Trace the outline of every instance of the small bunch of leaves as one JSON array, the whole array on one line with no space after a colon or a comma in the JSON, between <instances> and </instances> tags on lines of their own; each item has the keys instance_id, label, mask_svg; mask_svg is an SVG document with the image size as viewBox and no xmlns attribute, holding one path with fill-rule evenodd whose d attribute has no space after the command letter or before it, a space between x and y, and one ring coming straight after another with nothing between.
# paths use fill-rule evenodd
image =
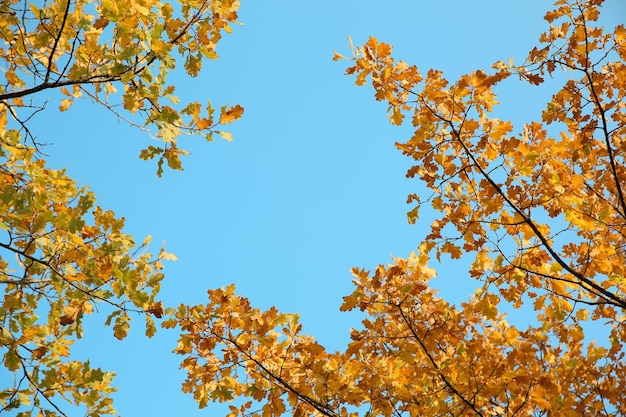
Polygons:
<instances>
[{"instance_id":1,"label":"small bunch of leaves","mask_svg":"<svg viewBox=\"0 0 626 417\"><path fill-rule=\"evenodd\" d=\"M164 144L149 147L140 154L142 159L158 158L158 175L162 174L164 161L171 169L182 170L180 156L188 153L178 147L178 137L187 134L200 134L211 140L213 131L230 140L230 133L215 129L240 118L243 113L242 106L222 107L219 115L215 118L210 101L203 112L199 102L181 104L173 84L168 83L168 76L175 68L178 61L183 59L185 72L193 78L199 74L206 59L218 59L215 49L224 32L231 32L231 25L237 22L238 0L210 0L194 1L182 0L173 4L156 0L142 1L112 0L82 1L52 0L42 4L14 2L3 2L0 8L0 53L4 70L0 84L0 117L6 122L7 114L19 122L24 130L30 135L27 123L34 113L43 109L32 96L42 96L45 90L55 89L61 91L60 111L66 111L78 97L88 96L124 120L158 138Z\"/></svg>"},{"instance_id":2,"label":"small bunch of leaves","mask_svg":"<svg viewBox=\"0 0 626 417\"><path fill-rule=\"evenodd\" d=\"M624 369L619 349L609 350L584 341L584 332L580 323L564 324L560 321L546 319L537 326L528 326L524 331L510 324L498 309L499 297L491 293L478 293L458 308L436 296L429 286L432 270L427 266L429 247L422 245L418 254L413 254L407 260L395 259L392 265L379 267L372 273L355 268L355 291L344 299L342 310L361 309L366 315L362 330L352 330L353 341L345 351L367 364L365 372L354 376L362 384L370 387L371 415L393 416L401 414L427 416L461 415L476 416L509 415L578 415L599 414L608 409L619 409L626 399L615 380L620 379ZM553 336L558 343L549 343Z\"/></svg>"},{"instance_id":3,"label":"small bunch of leaves","mask_svg":"<svg viewBox=\"0 0 626 417\"><path fill-rule=\"evenodd\" d=\"M226 288L209 291L209 303L203 306L181 306L171 318L163 322L163 326L169 328L178 327L182 333L174 353L186 356L180 366L187 371L187 378L183 385L183 392L192 393L200 407L206 407L209 401L225 402L242 397L250 399L239 407L231 406L230 416L252 415L275 416L283 415L288 411L295 416L311 415L315 411L327 415L339 415L332 411L334 406L331 399L341 395L343 386L348 383L339 367L339 361L311 338L300 334L301 328L297 315L281 314L274 307L264 312L251 307L247 299L234 294L234 285ZM256 404L261 408L257 411L250 411Z\"/></svg>"}]
</instances>

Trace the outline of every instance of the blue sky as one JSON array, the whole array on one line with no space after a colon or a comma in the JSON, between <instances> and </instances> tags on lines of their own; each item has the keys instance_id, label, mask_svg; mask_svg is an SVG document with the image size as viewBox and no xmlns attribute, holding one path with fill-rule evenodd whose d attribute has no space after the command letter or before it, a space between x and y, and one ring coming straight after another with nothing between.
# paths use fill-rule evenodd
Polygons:
<instances>
[{"instance_id":1,"label":"blue sky","mask_svg":"<svg viewBox=\"0 0 626 417\"><path fill-rule=\"evenodd\" d=\"M535 0L520 1L482 0L413 1L327 0L312 2L242 0L240 14L241 25L218 46L219 61L208 62L200 78L176 77L177 94L184 100L213 101L214 105L241 104L246 108L243 119L230 127L235 139L230 143L220 140L208 144L201 138L185 139L180 145L193 153L183 160L184 172L166 171L163 178L156 178L156 164L138 160L139 151L151 143L149 137L86 101L78 102L69 111L57 115L53 101L32 126L42 142L53 143L46 150L52 167L67 167L69 174L95 192L100 205L126 218L127 231L141 241L145 235L152 235L154 252L161 241L180 259L167 265L161 298L169 305L206 303L206 289L232 284L256 306L300 313L305 332L316 336L329 350L340 349L349 340L349 328L358 326L358 315L338 312L343 296L352 292L350 267L372 268L391 261L391 255L405 257L418 246L432 217L425 210L416 226L406 222L406 195L424 189L417 181L404 178L410 163L392 145L409 137L411 129L388 124L385 105L374 101L371 87L355 87L353 79L343 74L348 62L332 62L333 50L349 56L349 34L357 46L373 36L394 46L394 57L417 64L424 73L427 68L441 68L449 78L513 57L520 64L547 24L542 19L551 2ZM176 335L162 331L152 340L145 339L140 318L128 339L120 343L101 327L103 317L90 317L90 329L76 346L76 352L96 365L117 372L116 385L124 387L115 397L117 410L124 416L184 416L221 415L222 406L212 405L199 411L192 397L179 392L184 375L178 368L179 358L171 354ZM549 90L520 90L513 80L501 85L501 117L520 122L538 118ZM435 282L445 298L458 302L466 299L477 285L456 264L449 261L438 267L439 277ZM624 5L618 0L607 2L613 20L626 15Z\"/></svg>"}]
</instances>

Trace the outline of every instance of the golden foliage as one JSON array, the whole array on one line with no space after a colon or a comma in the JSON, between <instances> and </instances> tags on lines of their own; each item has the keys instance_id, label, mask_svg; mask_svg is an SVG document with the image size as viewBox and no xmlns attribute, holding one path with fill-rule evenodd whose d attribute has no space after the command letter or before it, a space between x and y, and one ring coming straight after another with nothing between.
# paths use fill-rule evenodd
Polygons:
<instances>
[{"instance_id":1,"label":"golden foliage","mask_svg":"<svg viewBox=\"0 0 626 417\"><path fill-rule=\"evenodd\" d=\"M159 177L163 172L163 163L175 170L183 169L179 157L187 153L176 145L180 135L200 134L209 138L216 127L237 120L242 116L243 108L236 105L217 122L213 121L210 103L203 115L199 102L180 104L174 85L168 84L168 75L175 67L177 61L182 60L187 74L193 78L199 74L206 59L217 59L215 48L224 32L230 33L232 25L237 23L238 0L181 0L172 4L156 0L142 1L113 0L79 1L54 0L40 5L4 1L0 7L0 38L4 44L2 49L4 88L0 93L0 113L5 121L8 112L20 122L28 120L28 108L21 99L49 89L59 89L66 97L60 101L59 109L66 112L79 97L88 97L126 121L164 142L161 147L152 146L140 153L143 160L157 158Z\"/></svg>"},{"instance_id":2,"label":"golden foliage","mask_svg":"<svg viewBox=\"0 0 626 417\"><path fill-rule=\"evenodd\" d=\"M433 193L426 198L410 195L409 221L416 222L419 208L426 203L440 213L417 253L371 272L355 269L354 292L344 298L343 310L359 309L366 316L344 352L330 353L301 331L296 316L251 308L247 299L235 295L233 287L210 291L207 306L183 307L165 325L183 330L176 353L186 356L181 365L189 373L182 390L192 393L200 405L242 397L242 407L231 407L231 415L277 416L281 415L370 416L552 416L623 415L626 411L624 350L626 309L625 252L626 207L624 154L626 141L626 31L622 25L611 30L593 26L600 13L601 0L557 1L555 10L545 15L550 26L521 67L497 61L490 70L476 70L451 83L437 69L425 72L392 57L392 47L372 37L354 52L348 72L358 85L372 84L376 100L387 102L391 124L412 124L413 136L396 147L416 163L406 175L419 178ZM493 117L498 83L513 81L514 74L530 86L564 79L539 119L521 126ZM481 282L478 292L458 307L436 296L428 281L435 275L429 264L430 257L473 258L468 274ZM602 323L608 328L608 339L590 343L587 331ZM523 310L521 325L509 324L503 310ZM349 59L335 52L334 60Z\"/></svg>"},{"instance_id":3,"label":"golden foliage","mask_svg":"<svg viewBox=\"0 0 626 417\"><path fill-rule=\"evenodd\" d=\"M14 387L4 387L0 393L0 404L4 412L34 403L42 411L62 397L85 405L92 415L112 413L110 393L114 391L110 384L113 374L91 368L89 363L70 360L70 345L83 334L82 317L93 312L95 304L109 306L107 324L112 324L115 337L124 338L128 332L130 313L159 316L163 314L161 303L155 301L163 275L159 272L163 256L155 257L143 252L145 245L136 246L132 237L122 232L124 220L96 205L93 193L80 187L63 172L46 168L44 161L35 157L36 151L17 142L12 144L6 142L11 135L7 134L0 143L1 174L0 189L0 209L5 240L0 243L0 248L14 257L0 258L0 283L4 288L0 312L0 327L4 366L18 375Z\"/></svg>"},{"instance_id":4,"label":"golden foliage","mask_svg":"<svg viewBox=\"0 0 626 417\"><path fill-rule=\"evenodd\" d=\"M112 413L111 374L70 359L71 342L82 335L82 318L98 305L108 306L115 338L126 337L133 313L145 316L148 337L156 332L153 317L164 318L161 326L181 331L175 352L188 376L182 388L203 407L212 402L232 402L229 415L277 416L284 415L365 416L617 416L626 413L624 349L626 296L625 266L626 199L624 195L626 130L626 29L595 27L602 0L559 0L545 18L549 26L522 66L497 61L490 70L476 70L452 82L436 69L425 72L392 57L392 46L373 38L354 50L348 71L358 85L372 84L375 98L388 104L390 123L412 125L413 135L396 148L416 162L406 176L420 179L433 193L425 197L410 194L409 222L416 222L423 203L441 213L415 254L369 271L354 269L354 291L343 299L342 311L359 309L365 317L344 351L330 352L303 332L297 315L254 308L230 286L208 291L208 304L165 309L157 298L163 260L174 258L163 251L156 257L136 251L133 239L122 232L123 220L95 205L95 198L60 171L50 170L9 124L23 105L22 98L49 88L61 88L63 111L84 94L111 109L109 97L120 97L127 113L142 113L165 145L149 147L140 154L143 159L158 158L159 176L164 160L171 169L182 169L176 137L201 130L211 139L213 131L230 141L230 133L213 129L242 117L242 106L222 107L216 117L211 104L188 103L180 108L164 78L174 65L174 53L181 55L188 75L197 76L204 58L215 58L214 45L236 19L237 1L181 1L179 10L160 2L102 0L87 14L86 3L54 2L17 13L3 2L0 24L7 64L0 111L0 212L7 239L0 246L16 259L0 258L1 283L5 289L0 312L0 341L3 367L17 375L13 386L0 391L2 412L33 403L36 412L61 412L55 402L59 397L86 406L91 416ZM493 117L498 83L514 81L512 75L528 86L562 80L540 118L520 125ZM436 275L430 260L471 258L469 274L481 284L476 293L458 307L437 296L429 281ZM607 327L607 340L589 341L589 329L600 323ZM513 324L503 311L522 310L526 321ZM48 17L35 27L19 19L23 15ZM335 53L335 60L349 59Z\"/></svg>"},{"instance_id":5,"label":"golden foliage","mask_svg":"<svg viewBox=\"0 0 626 417\"><path fill-rule=\"evenodd\" d=\"M187 134L201 134L209 138L216 127L238 120L243 114L242 106L224 107L218 121L214 121L211 102L204 108L197 102L181 104L167 76L181 60L188 76L197 76L207 58L216 60L215 48L224 32L230 32L237 19L238 0L181 0L172 4L156 0L53 0L44 2L1 1L0 6L0 55L2 62L0 97L0 256L0 361L12 377L3 379L0 389L0 412L23 416L64 415L63 406L80 406L89 417L115 413L111 399L113 373L92 368L89 362L72 360L71 345L83 335L83 317L96 311L104 313L116 339L126 338L133 316L145 317L147 337L155 334L154 316L159 319L168 313L156 299L163 276L162 261L176 258L162 250L156 257L145 252L149 239L139 246L123 231L124 219L96 205L95 195L86 188L80 188L65 172L47 168L27 121L37 112L43 110L48 89L60 91L59 110L66 111L82 96L162 141L162 145L145 148L139 158L157 160L159 177L165 164L172 169L182 170L180 157L188 153L178 147L178 137Z\"/></svg>"}]
</instances>

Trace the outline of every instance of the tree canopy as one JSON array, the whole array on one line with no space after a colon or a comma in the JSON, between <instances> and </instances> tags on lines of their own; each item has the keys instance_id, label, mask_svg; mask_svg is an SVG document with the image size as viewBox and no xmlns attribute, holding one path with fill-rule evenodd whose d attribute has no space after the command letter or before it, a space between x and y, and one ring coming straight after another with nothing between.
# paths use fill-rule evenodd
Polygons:
<instances>
[{"instance_id":1,"label":"tree canopy","mask_svg":"<svg viewBox=\"0 0 626 417\"><path fill-rule=\"evenodd\" d=\"M412 135L394 146L413 162L406 175L425 185L431 194L408 194L408 222L418 223L421 210L439 213L414 253L368 271L354 267L354 291L343 298L342 311L359 310L364 319L351 330L351 341L343 351L331 352L303 331L297 315L256 308L232 286L209 290L207 304L165 308L157 298L164 260L175 258L163 249L153 257L123 231L123 219L95 205L94 195L61 172L48 169L28 128L28 117L43 108L23 99L53 87L65 95L60 104L62 109L81 96L88 96L110 111L119 112L111 100L120 99L130 123L144 129L132 116L140 113L149 132L163 140L162 147L148 147L140 157L157 160L159 176L164 166L181 169L177 137L189 133L229 135L218 128L243 116L242 106L222 107L218 116L197 102L180 106L165 78L179 58L190 76L198 75L203 58L215 58L214 45L236 19L237 2L179 2L180 10L155 2L50 3L43 9L6 4L1 18L6 65L4 90L0 96L3 123L0 198L5 239L0 246L16 259L0 258L4 291L0 320L4 366L15 375L13 384L0 392L2 411L19 410L24 415L65 415L60 398L86 407L92 417L114 413L110 395L112 374L71 358L71 341L82 336L81 317L104 304L115 337L122 339L129 329L129 314L144 315L148 337L156 332L154 318L163 319L161 325L180 334L175 351L187 376L181 391L191 394L201 408L213 402L230 402L230 416L322 415L327 416L617 416L626 413L626 373L624 357L626 293L625 265L626 185L626 28L598 26L603 0L559 0L545 16L547 28L523 63L500 61L449 81L440 70L424 70L395 58L391 46L373 37L347 54L335 53L335 61L348 62L347 74L360 86L372 85L375 99L387 104L390 123L410 127ZM507 82L523 82L531 93L537 85L550 85L554 92L538 119L518 124L496 117L498 101L522 99L497 95L498 86ZM432 288L434 260L469 260L468 279L476 279L479 289L458 306L444 299ZM601 325L607 328L605 340L591 340L588 334Z\"/></svg>"}]
</instances>

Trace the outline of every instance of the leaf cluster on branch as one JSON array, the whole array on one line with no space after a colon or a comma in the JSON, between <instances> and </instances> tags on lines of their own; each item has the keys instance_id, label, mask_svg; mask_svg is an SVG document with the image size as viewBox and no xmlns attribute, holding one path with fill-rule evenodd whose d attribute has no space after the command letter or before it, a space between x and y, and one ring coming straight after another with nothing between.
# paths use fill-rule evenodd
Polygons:
<instances>
[{"instance_id":1,"label":"leaf cluster on branch","mask_svg":"<svg viewBox=\"0 0 626 417\"><path fill-rule=\"evenodd\" d=\"M178 322L183 333L176 353L185 355L183 366L189 374L185 386L203 406L208 400L229 401L236 396L250 399L239 407L231 406L231 416L323 415L328 416L613 416L626 414L626 370L624 360L626 292L625 263L626 201L624 197L626 136L626 30L622 24L611 30L596 26L602 0L559 1L545 17L550 27L522 65L497 61L490 70L477 70L450 82L440 70L419 71L418 67L392 58L392 46L371 38L348 58L336 53L335 60L351 59L347 73L355 77L357 85L372 84L376 100L387 102L391 124L411 124L413 136L395 146L415 163L406 176L422 180L431 195L408 195L410 223L418 221L419 209L429 206L440 214L416 253L370 272L355 268L355 291L344 299L342 310L360 309L365 315L361 330L352 330L352 341L344 352L329 353L311 338L300 334L296 322L279 320L280 315L251 309L246 299L236 297L231 290L211 294L207 306L183 307L169 323ZM538 120L518 126L495 117L498 83L514 82L514 76L530 90L535 85L563 80ZM428 281L434 276L429 257L473 258L468 273L481 283L478 291L458 307L436 296ZM608 340L589 341L589 333L601 323L609 328ZM527 320L512 324L502 310L521 309Z\"/></svg>"},{"instance_id":2,"label":"leaf cluster on branch","mask_svg":"<svg viewBox=\"0 0 626 417\"><path fill-rule=\"evenodd\" d=\"M70 346L83 335L83 316L96 312L104 314L116 338L125 339L133 316L145 318L147 337L156 333L155 319L166 314L158 298L164 260L176 259L162 248L156 256L147 252L148 238L138 246L133 237L123 232L124 219L98 206L91 190L79 187L64 171L48 168L30 121L52 100L59 99L59 109L64 112L81 96L161 141L141 151L140 159L157 159L157 174L161 176L165 167L182 170L180 156L187 153L177 145L180 135L201 134L211 141L214 131L230 141L231 134L217 129L242 117L242 106L224 106L216 112L210 103L181 103L167 77L181 60L187 76L197 77L206 59L218 59L215 49L224 32L229 33L237 18L238 0L183 0L173 3L151 0L47 0L43 2L0 1L0 256L0 353L4 371L0 393L0 413L23 416L66 416L66 403L82 408L90 417L115 413L111 398L113 373L92 367L89 361L74 360Z\"/></svg>"},{"instance_id":3,"label":"leaf cluster on branch","mask_svg":"<svg viewBox=\"0 0 626 417\"><path fill-rule=\"evenodd\" d=\"M106 0L52 0L41 4L13 1L4 1L0 7L0 38L5 46L0 48L4 69L0 83L1 121L11 117L20 123L23 132L34 141L26 122L38 111L43 110L43 104L33 99L35 94L54 88L62 93L59 109L65 112L79 97L88 97L120 118L163 142L162 146L150 146L140 153L143 160L157 158L159 177L163 172L164 161L171 169L182 170L180 156L188 153L177 146L180 135L203 135L210 141L216 132L230 141L231 133L215 129L240 118L244 112L241 106L222 106L217 115L210 101L204 104L197 102L181 103L175 92L175 85L168 83L168 76L175 68L178 61L183 60L184 71L193 78L199 74L206 59L217 59L216 46L224 32L231 32L231 25L236 23L239 0L183 0L173 3L156 0L138 1Z\"/></svg>"}]
</instances>

